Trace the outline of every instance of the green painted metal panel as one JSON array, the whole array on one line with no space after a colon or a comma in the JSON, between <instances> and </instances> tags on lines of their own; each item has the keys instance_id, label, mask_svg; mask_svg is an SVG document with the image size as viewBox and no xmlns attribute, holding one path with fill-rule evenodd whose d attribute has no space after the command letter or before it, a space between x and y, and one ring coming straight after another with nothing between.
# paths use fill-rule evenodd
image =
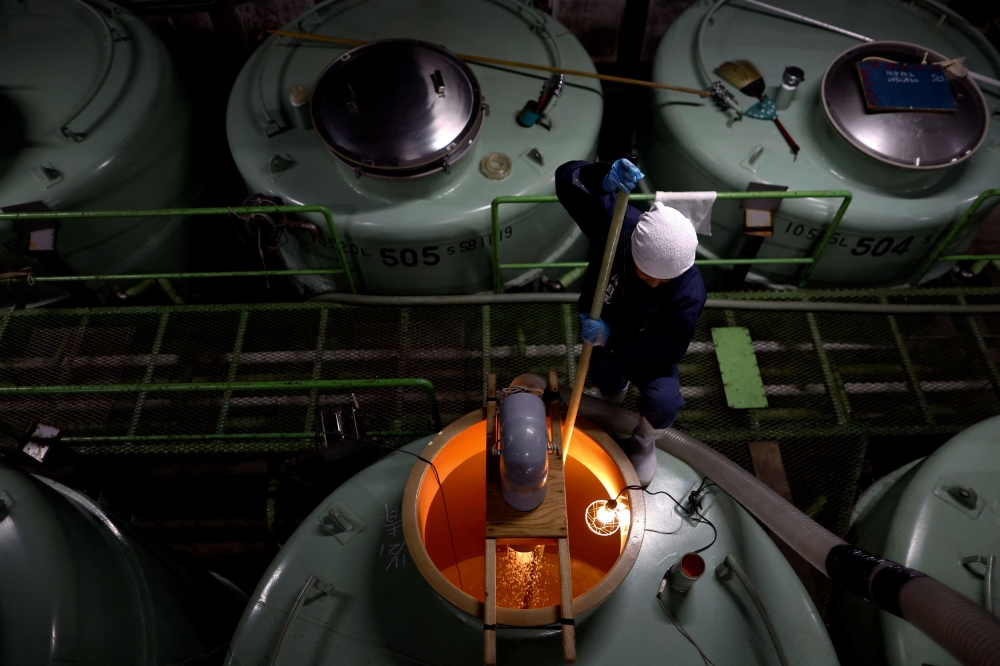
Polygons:
<instances>
[{"instance_id":1,"label":"green painted metal panel","mask_svg":"<svg viewBox=\"0 0 1000 666\"><path fill-rule=\"evenodd\" d=\"M768 404L750 335L748 329L743 327L712 328L712 335L727 400L729 407L737 409L758 408L766 408Z\"/></svg>"}]
</instances>

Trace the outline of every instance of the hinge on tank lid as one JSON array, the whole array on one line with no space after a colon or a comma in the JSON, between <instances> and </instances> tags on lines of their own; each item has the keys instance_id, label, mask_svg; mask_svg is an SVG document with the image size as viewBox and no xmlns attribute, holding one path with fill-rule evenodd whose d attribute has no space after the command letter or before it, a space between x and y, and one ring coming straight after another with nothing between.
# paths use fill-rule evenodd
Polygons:
<instances>
[{"instance_id":1,"label":"hinge on tank lid","mask_svg":"<svg viewBox=\"0 0 1000 666\"><path fill-rule=\"evenodd\" d=\"M442 168L446 174L450 174L451 168L451 166L448 160L448 157L445 157L442 161Z\"/></svg>"},{"instance_id":2,"label":"hinge on tank lid","mask_svg":"<svg viewBox=\"0 0 1000 666\"><path fill-rule=\"evenodd\" d=\"M434 70L430 77L436 93L440 97L445 97L445 85L442 74L440 70Z\"/></svg>"},{"instance_id":3,"label":"hinge on tank lid","mask_svg":"<svg viewBox=\"0 0 1000 666\"><path fill-rule=\"evenodd\" d=\"M266 119L266 135L269 139L282 133L287 129L272 118L268 117Z\"/></svg>"},{"instance_id":4,"label":"hinge on tank lid","mask_svg":"<svg viewBox=\"0 0 1000 666\"><path fill-rule=\"evenodd\" d=\"M269 170L271 175L275 175L284 171L296 165L297 163L291 156L287 154L283 156L276 154L269 160Z\"/></svg>"},{"instance_id":5,"label":"hinge on tank lid","mask_svg":"<svg viewBox=\"0 0 1000 666\"><path fill-rule=\"evenodd\" d=\"M487 118L490 114L490 108L489 104L485 102L485 98L482 104L482 110Z\"/></svg>"},{"instance_id":6,"label":"hinge on tank lid","mask_svg":"<svg viewBox=\"0 0 1000 666\"><path fill-rule=\"evenodd\" d=\"M82 142L86 137L86 133L77 133L72 130L67 126L61 127L61 132L64 137L72 140L76 143Z\"/></svg>"},{"instance_id":7,"label":"hinge on tank lid","mask_svg":"<svg viewBox=\"0 0 1000 666\"><path fill-rule=\"evenodd\" d=\"M947 489L948 494L953 497L956 501L970 509L975 509L978 501L978 496L975 490L968 486L960 485L955 485Z\"/></svg>"},{"instance_id":8,"label":"hinge on tank lid","mask_svg":"<svg viewBox=\"0 0 1000 666\"><path fill-rule=\"evenodd\" d=\"M50 162L44 162L36 166L29 168L28 171L35 179L40 184L46 189L62 181L63 177L60 171Z\"/></svg>"}]
</instances>

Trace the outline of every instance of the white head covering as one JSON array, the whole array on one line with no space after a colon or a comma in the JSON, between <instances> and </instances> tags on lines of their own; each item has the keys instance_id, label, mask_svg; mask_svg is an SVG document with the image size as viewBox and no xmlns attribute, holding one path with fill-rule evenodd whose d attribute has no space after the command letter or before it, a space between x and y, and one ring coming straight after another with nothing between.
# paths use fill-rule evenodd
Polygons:
<instances>
[{"instance_id":1,"label":"white head covering","mask_svg":"<svg viewBox=\"0 0 1000 666\"><path fill-rule=\"evenodd\" d=\"M641 215L632 236L631 243L632 256L637 267L648 276L658 279L674 279L690 268L694 263L698 239L691 221L677 210L656 202L651 210Z\"/></svg>"}]
</instances>

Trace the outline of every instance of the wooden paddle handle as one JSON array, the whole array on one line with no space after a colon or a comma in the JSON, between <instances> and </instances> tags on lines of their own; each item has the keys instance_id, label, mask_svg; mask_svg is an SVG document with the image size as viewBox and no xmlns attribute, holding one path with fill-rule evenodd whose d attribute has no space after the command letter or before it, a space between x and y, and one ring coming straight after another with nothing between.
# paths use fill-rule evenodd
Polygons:
<instances>
[{"instance_id":1,"label":"wooden paddle handle","mask_svg":"<svg viewBox=\"0 0 1000 666\"><path fill-rule=\"evenodd\" d=\"M470 62L474 62L557 73L631 85L668 90L693 94L703 97L709 97L712 93L707 90L690 88L648 81L640 80L556 67L464 54L455 54L458 58ZM271 30L271 34L303 40L331 43L353 46L360 46L369 43L364 41L323 35L282 30Z\"/></svg>"},{"instance_id":2,"label":"wooden paddle handle","mask_svg":"<svg viewBox=\"0 0 1000 666\"><path fill-rule=\"evenodd\" d=\"M590 319L600 319L603 307L605 294L607 288L619 238L628 204L629 194L623 190L619 190L616 195L613 212L598 280L593 297L590 313ZM566 428L563 437L563 462L567 460L568 451L571 445L577 416L585 384L593 349L589 343L584 342L576 373L575 380L566 418Z\"/></svg>"}]
</instances>

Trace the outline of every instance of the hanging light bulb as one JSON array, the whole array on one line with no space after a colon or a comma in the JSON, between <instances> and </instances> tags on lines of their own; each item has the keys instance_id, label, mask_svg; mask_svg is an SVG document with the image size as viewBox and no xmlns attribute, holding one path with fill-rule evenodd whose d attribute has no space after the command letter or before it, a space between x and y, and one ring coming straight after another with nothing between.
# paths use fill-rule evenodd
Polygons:
<instances>
[{"instance_id":1,"label":"hanging light bulb","mask_svg":"<svg viewBox=\"0 0 1000 666\"><path fill-rule=\"evenodd\" d=\"M590 529L596 534L604 536L612 535L618 531L620 524L619 509L616 500L596 500L587 507L586 514L586 521Z\"/></svg>"}]
</instances>

